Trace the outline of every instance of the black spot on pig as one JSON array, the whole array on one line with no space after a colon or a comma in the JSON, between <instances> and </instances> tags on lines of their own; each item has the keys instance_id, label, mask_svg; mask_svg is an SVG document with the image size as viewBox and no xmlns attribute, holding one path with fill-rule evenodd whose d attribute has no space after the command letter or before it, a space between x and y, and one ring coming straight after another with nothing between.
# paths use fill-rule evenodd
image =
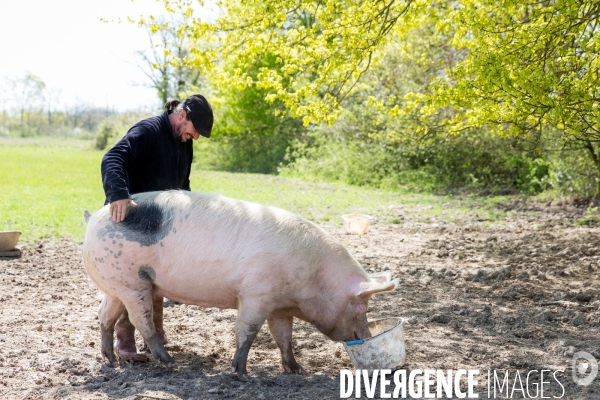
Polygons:
<instances>
[{"instance_id":1,"label":"black spot on pig","mask_svg":"<svg viewBox=\"0 0 600 400\"><path fill-rule=\"evenodd\" d=\"M170 232L173 223L174 215L174 210L159 206L154 201L157 194L151 193L134 195L133 198L139 206L129 209L125 218L120 224L125 228L122 232L126 240L138 242L143 246L150 246L156 244Z\"/></svg>"},{"instance_id":2,"label":"black spot on pig","mask_svg":"<svg viewBox=\"0 0 600 400\"><path fill-rule=\"evenodd\" d=\"M155 280L156 276L156 274L153 268L149 266L145 265L139 268L138 273L139 278L146 281L150 281L151 282Z\"/></svg>"},{"instance_id":3,"label":"black spot on pig","mask_svg":"<svg viewBox=\"0 0 600 400\"><path fill-rule=\"evenodd\" d=\"M107 237L111 238L124 239L131 242L137 242L142 247L156 244L171 232L174 216L174 209L162 206L156 205L156 198L161 192L149 192L147 193L140 193L132 196L133 200L139 205L137 207L129 208L125 218L122 222L116 223L109 221L106 226L98 230L97 237L105 241ZM113 240L114 245L117 240Z\"/></svg>"}]
</instances>

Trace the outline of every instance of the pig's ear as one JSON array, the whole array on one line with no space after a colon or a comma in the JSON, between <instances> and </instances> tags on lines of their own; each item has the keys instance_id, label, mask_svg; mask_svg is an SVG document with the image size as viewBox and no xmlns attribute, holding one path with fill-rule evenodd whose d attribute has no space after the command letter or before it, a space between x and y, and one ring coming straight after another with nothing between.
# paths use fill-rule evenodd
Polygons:
<instances>
[{"instance_id":1,"label":"pig's ear","mask_svg":"<svg viewBox=\"0 0 600 400\"><path fill-rule=\"evenodd\" d=\"M389 271L384 271L386 272L381 272L369 274L368 275L371 281L379 282L381 283L390 282L392 277L392 273Z\"/></svg>"},{"instance_id":2,"label":"pig's ear","mask_svg":"<svg viewBox=\"0 0 600 400\"><path fill-rule=\"evenodd\" d=\"M377 293L382 292L395 290L398 287L399 279L397 278L391 281L383 282L372 281L368 282L361 282L359 286L358 292L355 296L365 297L370 296Z\"/></svg>"}]
</instances>

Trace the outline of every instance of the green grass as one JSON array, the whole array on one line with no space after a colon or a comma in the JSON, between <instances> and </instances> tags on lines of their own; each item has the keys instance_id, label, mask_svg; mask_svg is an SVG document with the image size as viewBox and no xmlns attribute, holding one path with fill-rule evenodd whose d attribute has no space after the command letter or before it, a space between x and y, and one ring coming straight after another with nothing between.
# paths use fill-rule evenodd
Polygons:
<instances>
[{"instance_id":1,"label":"green grass","mask_svg":"<svg viewBox=\"0 0 600 400\"><path fill-rule=\"evenodd\" d=\"M0 230L19 230L23 231L21 241L30 241L45 237L53 237L70 236L74 238L83 238L84 228L83 213L84 209L96 209L103 205L104 197L100 181L100 167L101 153L92 151L80 141L39 140L33 139L26 140L2 139L0 143Z\"/></svg>"},{"instance_id":2,"label":"green grass","mask_svg":"<svg viewBox=\"0 0 600 400\"><path fill-rule=\"evenodd\" d=\"M30 242L46 237L55 238L69 236L76 241L83 238L85 227L82 215L85 209L95 211L103 205L104 197L101 183L100 164L103 153L91 150L91 141L55 139L22 139L0 138L0 230L19 230L23 232L21 241ZM364 213L374 215L382 224L400 223L407 216L427 223L437 221L457 222L475 216L500 223L504 214L494 207L506 197L480 198L451 197L404 191L391 191L326 182L308 181L274 176L208 171L197 165L191 173L191 190L218 193L227 196L280 207L301 215L317 223L342 224L341 215L348 213Z\"/></svg>"}]
</instances>

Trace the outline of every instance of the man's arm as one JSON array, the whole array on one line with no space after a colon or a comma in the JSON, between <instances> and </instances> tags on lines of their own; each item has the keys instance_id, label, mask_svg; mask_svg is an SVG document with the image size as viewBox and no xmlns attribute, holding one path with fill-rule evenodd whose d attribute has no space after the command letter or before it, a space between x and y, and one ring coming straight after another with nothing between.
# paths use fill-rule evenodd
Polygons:
<instances>
[{"instance_id":1,"label":"man's arm","mask_svg":"<svg viewBox=\"0 0 600 400\"><path fill-rule=\"evenodd\" d=\"M191 191L190 183L190 179L189 179L191 171L191 169L193 158L193 144L189 152L189 158L188 156L189 162L186 177L183 183L182 189L187 191Z\"/></svg>"},{"instance_id":2,"label":"man's arm","mask_svg":"<svg viewBox=\"0 0 600 400\"><path fill-rule=\"evenodd\" d=\"M102 182L107 201L111 203L115 201L129 198L129 191L127 185L127 172L134 158L129 140L125 137L105 154L102 159L101 168Z\"/></svg>"},{"instance_id":3,"label":"man's arm","mask_svg":"<svg viewBox=\"0 0 600 400\"><path fill-rule=\"evenodd\" d=\"M140 136L141 131L135 127L129 131L127 135L105 154L102 160L101 166L102 182L107 201L110 203L110 212L111 216L115 222L121 222L125 217L128 205L137 206L130 197L127 182L127 173L138 159L138 154L142 154L144 145L143 140Z\"/></svg>"}]
</instances>

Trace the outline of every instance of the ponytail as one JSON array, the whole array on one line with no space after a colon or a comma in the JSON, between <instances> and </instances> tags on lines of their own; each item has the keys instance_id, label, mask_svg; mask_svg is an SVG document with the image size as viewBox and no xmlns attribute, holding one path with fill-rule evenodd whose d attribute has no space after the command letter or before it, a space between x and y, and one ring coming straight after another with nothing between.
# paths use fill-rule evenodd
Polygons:
<instances>
[{"instance_id":1,"label":"ponytail","mask_svg":"<svg viewBox=\"0 0 600 400\"><path fill-rule=\"evenodd\" d=\"M175 99L171 99L166 102L164 106L165 110L169 111L173 111L181 102L179 100Z\"/></svg>"}]
</instances>

